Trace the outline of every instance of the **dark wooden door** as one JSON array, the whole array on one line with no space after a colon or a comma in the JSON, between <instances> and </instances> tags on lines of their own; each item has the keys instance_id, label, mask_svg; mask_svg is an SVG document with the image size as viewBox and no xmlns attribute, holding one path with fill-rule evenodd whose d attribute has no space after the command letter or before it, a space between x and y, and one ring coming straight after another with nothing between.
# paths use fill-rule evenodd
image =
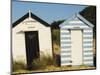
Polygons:
<instances>
[{"instance_id":1,"label":"dark wooden door","mask_svg":"<svg viewBox=\"0 0 100 75\"><path fill-rule=\"evenodd\" d=\"M25 41L26 45L26 53L27 61L27 65L28 69L31 69L32 68L32 64L33 60L39 57L39 46L38 33L37 31L33 31L29 32L25 32L25 39L26 43Z\"/></svg>"}]
</instances>

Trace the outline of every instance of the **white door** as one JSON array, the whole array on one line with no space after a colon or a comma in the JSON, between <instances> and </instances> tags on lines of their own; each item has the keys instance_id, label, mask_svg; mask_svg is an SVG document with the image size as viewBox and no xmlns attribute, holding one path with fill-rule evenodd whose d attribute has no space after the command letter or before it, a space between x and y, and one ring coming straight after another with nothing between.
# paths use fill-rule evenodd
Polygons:
<instances>
[{"instance_id":1,"label":"white door","mask_svg":"<svg viewBox=\"0 0 100 75\"><path fill-rule=\"evenodd\" d=\"M71 30L71 60L72 58L71 62L72 60L72 65L82 65L82 59L83 61L82 54L83 56L82 49L82 31L80 30Z\"/></svg>"}]
</instances>

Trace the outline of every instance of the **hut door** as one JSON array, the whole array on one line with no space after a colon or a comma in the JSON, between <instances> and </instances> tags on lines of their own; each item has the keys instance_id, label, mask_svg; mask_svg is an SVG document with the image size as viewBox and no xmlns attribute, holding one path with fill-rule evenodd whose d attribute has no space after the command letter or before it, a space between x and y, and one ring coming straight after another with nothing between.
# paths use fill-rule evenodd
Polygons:
<instances>
[{"instance_id":1,"label":"hut door","mask_svg":"<svg viewBox=\"0 0 100 75\"><path fill-rule=\"evenodd\" d=\"M72 61L72 65L82 65L82 31L80 30L71 30L71 55Z\"/></svg>"},{"instance_id":2,"label":"hut door","mask_svg":"<svg viewBox=\"0 0 100 75\"><path fill-rule=\"evenodd\" d=\"M29 69L32 68L32 62L34 59L39 57L39 45L38 36L38 32L37 31L34 31L30 32L25 32L25 36L26 46L26 53L27 61L27 65Z\"/></svg>"}]
</instances>

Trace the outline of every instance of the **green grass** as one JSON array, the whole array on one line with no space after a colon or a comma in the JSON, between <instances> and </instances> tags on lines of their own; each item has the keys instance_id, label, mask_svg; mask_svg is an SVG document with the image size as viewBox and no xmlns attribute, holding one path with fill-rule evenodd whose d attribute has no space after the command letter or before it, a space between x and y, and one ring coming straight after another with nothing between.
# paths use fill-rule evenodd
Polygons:
<instances>
[{"instance_id":1,"label":"green grass","mask_svg":"<svg viewBox=\"0 0 100 75\"><path fill-rule=\"evenodd\" d=\"M42 59L38 59L40 58L33 60L33 64L32 62L33 66L33 69L37 70L35 69L42 69L40 68L44 69L48 67L46 66L54 65L52 66L56 66L56 62L53 58L44 56L43 55Z\"/></svg>"},{"instance_id":2,"label":"green grass","mask_svg":"<svg viewBox=\"0 0 100 75\"><path fill-rule=\"evenodd\" d=\"M55 66L56 66L56 61L52 58L48 56L49 57L43 56L41 59L37 58L39 59L34 59L32 63L32 70L38 70L47 68L47 66L52 66L50 65ZM25 62L19 61L13 61L12 71L15 72L25 70L27 70L27 68L24 63Z\"/></svg>"}]
</instances>

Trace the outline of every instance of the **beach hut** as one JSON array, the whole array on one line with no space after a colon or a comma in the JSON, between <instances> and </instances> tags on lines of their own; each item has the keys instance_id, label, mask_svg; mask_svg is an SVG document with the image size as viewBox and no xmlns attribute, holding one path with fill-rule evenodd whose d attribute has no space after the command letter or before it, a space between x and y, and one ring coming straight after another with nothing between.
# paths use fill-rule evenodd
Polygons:
<instances>
[{"instance_id":1,"label":"beach hut","mask_svg":"<svg viewBox=\"0 0 100 75\"><path fill-rule=\"evenodd\" d=\"M52 46L51 31L50 25L41 19L37 16L33 14L33 13L29 11L28 13L23 16L15 22L12 25L12 51L13 61L18 61L16 62L20 61L29 66L29 68L32 64L32 61L37 58L41 58L40 59L45 56L46 57L51 57L51 59L53 55L52 50Z\"/></svg>"},{"instance_id":2,"label":"beach hut","mask_svg":"<svg viewBox=\"0 0 100 75\"><path fill-rule=\"evenodd\" d=\"M93 66L93 29L94 25L88 21L83 17L79 14L75 14L74 17L71 18L67 20L60 25L60 39L61 53L60 52L61 58L61 66L69 65L76 66L82 65Z\"/></svg>"}]
</instances>

